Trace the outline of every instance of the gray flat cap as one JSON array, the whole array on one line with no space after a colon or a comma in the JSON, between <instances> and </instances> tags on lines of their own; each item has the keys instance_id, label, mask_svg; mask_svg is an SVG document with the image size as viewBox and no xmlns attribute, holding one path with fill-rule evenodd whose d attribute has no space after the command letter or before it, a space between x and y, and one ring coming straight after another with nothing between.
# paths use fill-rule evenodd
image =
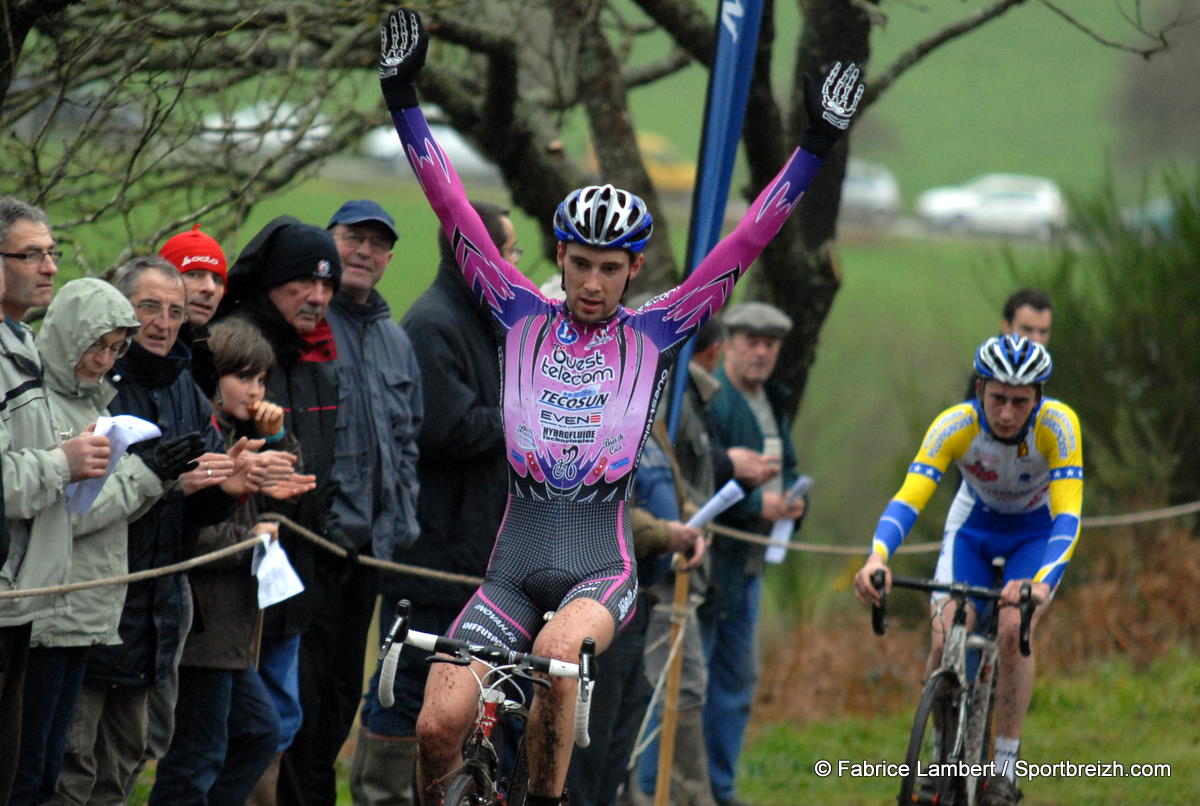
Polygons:
<instances>
[{"instance_id":1,"label":"gray flat cap","mask_svg":"<svg viewBox=\"0 0 1200 806\"><path fill-rule=\"evenodd\" d=\"M749 302L731 306L723 313L722 318L728 332L744 332L761 335L783 338L789 333L793 326L791 318L778 308L764 302Z\"/></svg>"}]
</instances>

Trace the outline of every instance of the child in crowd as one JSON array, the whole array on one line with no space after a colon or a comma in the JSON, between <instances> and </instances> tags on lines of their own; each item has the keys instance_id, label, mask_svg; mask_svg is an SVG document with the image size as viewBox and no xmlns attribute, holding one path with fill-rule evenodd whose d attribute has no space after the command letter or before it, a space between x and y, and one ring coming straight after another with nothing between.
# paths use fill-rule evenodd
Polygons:
<instances>
[{"instance_id":1,"label":"child in crowd","mask_svg":"<svg viewBox=\"0 0 1200 806\"><path fill-rule=\"evenodd\" d=\"M243 803L276 754L281 731L281 719L256 668L262 619L257 600L257 582L250 572L250 552L246 551L189 572L195 605L194 621L181 660L175 732L166 756L159 762L150 804L211 803ZM259 520L259 513L269 507L263 496L282 499L299 495L315 487L315 477L295 474L297 443L284 429L283 408L264 399L267 378L274 366L274 352L259 332L244 320L227 319L212 326L209 340L219 381L211 401L226 445L231 448L248 437L247 449L278 453L275 462L263 461L243 475L241 502L231 520L200 531L194 553L203 554L235 544L253 535L268 534L278 539L278 524Z\"/></svg>"}]
</instances>

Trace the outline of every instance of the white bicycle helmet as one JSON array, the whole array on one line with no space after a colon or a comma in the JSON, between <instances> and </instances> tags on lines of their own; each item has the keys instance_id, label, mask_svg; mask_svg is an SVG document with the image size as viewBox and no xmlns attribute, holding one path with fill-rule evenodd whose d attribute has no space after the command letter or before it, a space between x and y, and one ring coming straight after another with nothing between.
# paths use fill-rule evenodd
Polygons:
<instances>
[{"instance_id":1,"label":"white bicycle helmet","mask_svg":"<svg viewBox=\"0 0 1200 806\"><path fill-rule=\"evenodd\" d=\"M617 248L639 253L645 248L653 229L653 220L643 200L629 192L608 184L601 186L589 186L573 190L558 206L553 221L556 237L562 242L575 242L604 249Z\"/></svg>"},{"instance_id":2,"label":"white bicycle helmet","mask_svg":"<svg viewBox=\"0 0 1200 806\"><path fill-rule=\"evenodd\" d=\"M979 347L975 359L975 370L980 377L991 379L1013 386L1024 386L1044 383L1050 376L1053 366L1051 356L1044 346L1025 337L1010 334L990 338Z\"/></svg>"}]
</instances>

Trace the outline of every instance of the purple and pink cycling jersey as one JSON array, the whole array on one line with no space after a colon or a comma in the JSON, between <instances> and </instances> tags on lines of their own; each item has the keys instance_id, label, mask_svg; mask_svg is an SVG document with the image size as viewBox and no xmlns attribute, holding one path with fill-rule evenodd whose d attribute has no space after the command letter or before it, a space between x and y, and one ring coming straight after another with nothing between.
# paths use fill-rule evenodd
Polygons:
<instances>
[{"instance_id":1,"label":"purple and pink cycling jersey","mask_svg":"<svg viewBox=\"0 0 1200 806\"><path fill-rule=\"evenodd\" d=\"M688 337L724 304L737 281L787 219L821 164L817 157L799 148L751 206L736 228L711 251L684 282L634 311L621 306L610 318L596 323L579 322L562 301L548 299L520 271L503 259L466 196L458 176L430 132L418 106L392 113L408 159L446 234L470 289L491 314L500 334L503 417L510 474L509 503L484 584L455 623L454 637L523 650L529 647L543 611L557 609L576 598L592 598L608 608L618 626L628 619L637 585L627 507L640 454L675 357Z\"/></svg>"}]
</instances>

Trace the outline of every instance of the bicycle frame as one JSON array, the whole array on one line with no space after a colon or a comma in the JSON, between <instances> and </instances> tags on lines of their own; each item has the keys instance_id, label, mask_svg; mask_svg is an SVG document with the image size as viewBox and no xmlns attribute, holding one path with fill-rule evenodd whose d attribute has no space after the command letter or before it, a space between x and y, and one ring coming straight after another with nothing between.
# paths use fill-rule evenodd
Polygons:
<instances>
[{"instance_id":1,"label":"bicycle frame","mask_svg":"<svg viewBox=\"0 0 1200 806\"><path fill-rule=\"evenodd\" d=\"M968 806L973 806L980 776L973 771L986 762L990 741L989 733L995 677L999 667L999 651L996 639L998 631L998 609L991 608L983 636L970 633L967 628L966 594L951 592L951 599L956 606L953 622L945 639L941 663L933 674L948 676L953 687L959 691L958 713L952 745L947 757L951 760L965 762L969 771L963 776ZM974 678L967 680L967 653L971 650L979 651L979 662ZM942 607L938 607L935 616L940 619Z\"/></svg>"},{"instance_id":2,"label":"bicycle frame","mask_svg":"<svg viewBox=\"0 0 1200 806\"><path fill-rule=\"evenodd\" d=\"M980 777L989 747L995 685L1000 665L998 642L999 606L991 607L986 617L983 634L971 634L967 629L968 598L984 599L998 604L1001 593L999 588L1003 573L1003 560L996 566L996 588L981 588L960 583L944 583L895 577L892 581L893 586L922 591L947 593L955 605L953 620L944 637L942 656L938 667L929 677L926 688L933 687L940 677L950 688L950 696L956 700L957 712L950 749L944 751L944 758L964 771L960 793L965 795L967 806L973 806L977 799ZM1021 622L1019 634L1020 651L1026 656L1030 655L1029 636L1034 605L1029 584L1021 588ZM885 601L881 595L881 604L873 609L872 620L876 634L883 635L887 624ZM979 664L972 679L967 679L967 653L972 650L979 651ZM901 789L901 803L917 777L917 772L912 770ZM883 571L877 571L871 579L877 590L883 590ZM941 624L944 602L937 607L933 617ZM944 804L955 800L952 792L950 798L938 801ZM909 794L909 802L918 802L916 794Z\"/></svg>"},{"instance_id":3,"label":"bicycle frame","mask_svg":"<svg viewBox=\"0 0 1200 806\"><path fill-rule=\"evenodd\" d=\"M503 715L513 714L523 721L528 717L527 695L516 681L525 679L535 686L550 687L550 682L532 674L537 671L550 676L579 680L575 717L576 745L586 747L589 742L587 730L594 676L593 671L595 643L591 638L584 639L578 664L516 652L497 646L478 645L408 629L408 617L411 605L406 599L398 603L394 622L382 645L379 658L382 665L378 693L380 703L389 708L394 704L393 684L400 651L406 644L435 653L426 660L465 666L470 670L480 688L475 716L462 749L463 764L445 779L451 781L465 774L477 782L477 803L501 803L498 786L499 755L492 740L493 731ZM519 806L524 800L523 760L524 750L522 739L514 774L504 802L510 806Z\"/></svg>"}]
</instances>

